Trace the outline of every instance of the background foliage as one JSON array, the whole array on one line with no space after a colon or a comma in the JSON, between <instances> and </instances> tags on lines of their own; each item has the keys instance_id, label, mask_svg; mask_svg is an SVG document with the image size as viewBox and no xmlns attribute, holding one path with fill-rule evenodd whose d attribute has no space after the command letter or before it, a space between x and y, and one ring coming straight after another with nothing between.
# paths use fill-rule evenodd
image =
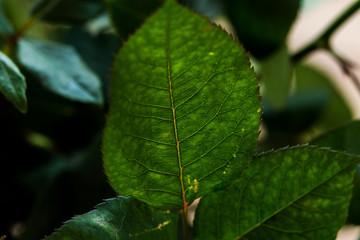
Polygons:
<instances>
[{"instance_id":1,"label":"background foliage","mask_svg":"<svg viewBox=\"0 0 360 240\"><path fill-rule=\"evenodd\" d=\"M0 0L0 118L1 137L0 186L0 233L11 239L39 239L51 233L74 215L88 212L103 199L114 197L115 193L108 184L102 168L101 139L109 103L109 77L114 55L130 35L161 5L164 1L92 0L71 1L67 0ZM221 15L227 17L235 31L235 35L250 53L254 62L263 92L263 128L267 133L260 138L259 151L291 145L302 144L310 141L314 144L358 154L358 122L353 122L350 108L327 75L312 67L302 64L301 60L309 52L317 48L331 49L328 43L329 33L325 34L302 52L289 54L285 41L290 28L300 8L300 0L271 2L258 0L254 1L182 0L181 3L212 19ZM360 201L355 200L360 194L360 187L356 184L347 222L360 224ZM349 74L345 60L336 55ZM126 201L120 198L109 201ZM100 204L98 211L104 211ZM358 3L352 12L358 8Z\"/></svg>"}]
</instances>

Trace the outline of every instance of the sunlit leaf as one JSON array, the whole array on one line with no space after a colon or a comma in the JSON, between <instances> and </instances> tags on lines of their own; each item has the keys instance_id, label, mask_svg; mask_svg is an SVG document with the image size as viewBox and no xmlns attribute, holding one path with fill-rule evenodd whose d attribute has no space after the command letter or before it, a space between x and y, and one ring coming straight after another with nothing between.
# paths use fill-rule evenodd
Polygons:
<instances>
[{"instance_id":1,"label":"sunlit leaf","mask_svg":"<svg viewBox=\"0 0 360 240\"><path fill-rule=\"evenodd\" d=\"M121 195L130 195L148 203L162 208L179 209L186 204L218 187L222 187L235 178L247 167L256 147L260 114L260 102L256 79L253 72L249 67L249 59L243 49L225 32L205 19L182 7L173 1L168 1L155 15L148 20L122 48L115 60L113 71L110 110L104 135L103 148L105 171L113 188Z\"/></svg>"},{"instance_id":2,"label":"sunlit leaf","mask_svg":"<svg viewBox=\"0 0 360 240\"><path fill-rule=\"evenodd\" d=\"M98 205L96 209L85 214L75 217L71 220L67 221L61 228L46 239L54 240L58 239L65 240L79 240L83 239L92 240L105 239L103 240L124 239L162 239L166 240L171 239L176 239L177 229L177 214L162 212L147 205L131 198L123 197L116 198L107 200L106 202Z\"/></svg>"},{"instance_id":3,"label":"sunlit leaf","mask_svg":"<svg viewBox=\"0 0 360 240\"><path fill-rule=\"evenodd\" d=\"M26 90L26 85L25 78L20 71L13 61L4 54L5 53L0 52L0 91L8 100L12 102L17 109L23 113L27 112L27 100L25 92Z\"/></svg>"},{"instance_id":4,"label":"sunlit leaf","mask_svg":"<svg viewBox=\"0 0 360 240\"><path fill-rule=\"evenodd\" d=\"M71 46L55 43L38 41L33 39L24 38L19 41L17 56L21 65L38 78L43 86L54 93L69 99L86 103L90 103L99 105L103 104L102 86L98 76L89 69L79 56L77 52Z\"/></svg>"},{"instance_id":5,"label":"sunlit leaf","mask_svg":"<svg viewBox=\"0 0 360 240\"><path fill-rule=\"evenodd\" d=\"M270 152L257 156L252 164L242 177L226 190L211 193L202 198L198 207L195 220L195 239L246 239L250 240L267 239L281 240L286 239L335 239L337 232L343 225L345 221L352 189L351 185L356 167L360 158L346 154L318 148L305 146Z\"/></svg>"}]
</instances>

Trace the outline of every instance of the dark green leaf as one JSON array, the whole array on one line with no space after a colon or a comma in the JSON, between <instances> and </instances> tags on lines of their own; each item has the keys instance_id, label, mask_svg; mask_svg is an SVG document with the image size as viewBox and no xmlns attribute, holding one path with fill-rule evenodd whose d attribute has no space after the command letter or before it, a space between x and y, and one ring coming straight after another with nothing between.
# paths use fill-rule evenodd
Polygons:
<instances>
[{"instance_id":1,"label":"dark green leaf","mask_svg":"<svg viewBox=\"0 0 360 240\"><path fill-rule=\"evenodd\" d=\"M209 19L213 19L218 16L223 12L224 5L224 1L220 0L181 0L178 2L180 2L184 4L204 16L211 18Z\"/></svg>"},{"instance_id":2,"label":"dark green leaf","mask_svg":"<svg viewBox=\"0 0 360 240\"><path fill-rule=\"evenodd\" d=\"M238 181L226 190L212 193L202 198L197 210L195 222L195 239L256 239L335 239L337 232L344 224L351 195L352 181L356 166L359 161L359 157L350 156L344 153L339 153L324 149L304 146L262 154L256 157L250 167Z\"/></svg>"},{"instance_id":3,"label":"dark green leaf","mask_svg":"<svg viewBox=\"0 0 360 240\"><path fill-rule=\"evenodd\" d=\"M163 208L179 209L186 204L237 177L249 163L255 149L258 135L260 112L260 102L256 79L253 71L249 67L249 60L243 49L238 46L222 29L177 4L171 0L166 3L123 47L116 58L113 70L110 110L104 135L103 148L105 170L113 188L121 195L130 195L148 203Z\"/></svg>"},{"instance_id":4,"label":"dark green leaf","mask_svg":"<svg viewBox=\"0 0 360 240\"><path fill-rule=\"evenodd\" d=\"M36 76L44 87L57 94L69 99L86 103L90 103L99 105L103 105L103 99L101 82L97 76L88 68L73 48L67 45L55 43L37 41L37 40L23 38L19 42L17 55L20 63L25 68Z\"/></svg>"},{"instance_id":5,"label":"dark green leaf","mask_svg":"<svg viewBox=\"0 0 360 240\"><path fill-rule=\"evenodd\" d=\"M300 0L280 0L276 1L258 0L228 0L227 11L229 17L235 28L238 37L246 49L252 53L257 58L262 58L267 56L272 53L283 44L291 25L297 14L300 4Z\"/></svg>"},{"instance_id":6,"label":"dark green leaf","mask_svg":"<svg viewBox=\"0 0 360 240\"><path fill-rule=\"evenodd\" d=\"M349 123L342 127L321 136L312 141L312 144L320 146L329 147L333 149L341 151L345 151L349 153L360 155L360 121L358 120ZM360 169L358 165L356 177L354 182L354 186L352 199L350 204L349 211L348 221L353 224L359 225L360 223L360 173Z\"/></svg>"},{"instance_id":7,"label":"dark green leaf","mask_svg":"<svg viewBox=\"0 0 360 240\"><path fill-rule=\"evenodd\" d=\"M25 92L26 90L26 85L25 78L17 67L10 58L7 57L4 53L0 52L0 92L10 101L11 101L18 110L23 113L26 113L27 109L27 100Z\"/></svg>"},{"instance_id":8,"label":"dark green leaf","mask_svg":"<svg viewBox=\"0 0 360 240\"><path fill-rule=\"evenodd\" d=\"M136 29L140 27L140 26L155 10L161 6L164 0L104 0L110 14L113 24L117 31L117 32L122 39L127 39L128 35L134 33Z\"/></svg>"},{"instance_id":9,"label":"dark green leaf","mask_svg":"<svg viewBox=\"0 0 360 240\"><path fill-rule=\"evenodd\" d=\"M131 198L125 197L119 197L110 199L96 207L97 209L82 215L74 217L72 220L68 221L56 232L46 239L77 240L85 239L90 240L97 240L101 239L105 240L124 239L165 239L176 239L177 231L177 223L176 214L162 212Z\"/></svg>"},{"instance_id":10,"label":"dark green leaf","mask_svg":"<svg viewBox=\"0 0 360 240\"><path fill-rule=\"evenodd\" d=\"M75 0L77 1L69 0L39 0L34 6L32 10L32 15L42 15L42 20L51 22L70 23L82 23L90 19L95 17L106 10L102 1L103 0Z\"/></svg>"}]
</instances>

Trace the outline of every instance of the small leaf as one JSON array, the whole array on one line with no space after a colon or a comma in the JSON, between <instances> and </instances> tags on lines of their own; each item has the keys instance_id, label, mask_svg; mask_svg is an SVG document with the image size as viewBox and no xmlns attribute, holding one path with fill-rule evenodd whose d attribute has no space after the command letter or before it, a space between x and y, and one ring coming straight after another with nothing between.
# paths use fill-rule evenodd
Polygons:
<instances>
[{"instance_id":1,"label":"small leaf","mask_svg":"<svg viewBox=\"0 0 360 240\"><path fill-rule=\"evenodd\" d=\"M300 0L280 0L276 1L256 0L229 0L227 6L227 12L229 17L235 28L238 37L246 49L252 53L257 58L263 58L268 56L279 48L284 42L292 23L296 17L300 4Z\"/></svg>"},{"instance_id":2,"label":"small leaf","mask_svg":"<svg viewBox=\"0 0 360 240\"><path fill-rule=\"evenodd\" d=\"M41 19L46 21L53 22L63 23L76 24L85 22L90 19L95 17L105 11L105 7L101 0L75 0L77 1L69 0L39 0L34 6L32 10L32 15L42 15Z\"/></svg>"},{"instance_id":3,"label":"small leaf","mask_svg":"<svg viewBox=\"0 0 360 240\"><path fill-rule=\"evenodd\" d=\"M360 158L346 154L308 146L303 146L262 154L256 157L250 167L236 183L224 191L211 193L201 199L196 213L195 224L195 239L246 239L250 240L267 239L335 239L337 232L344 224L351 195L352 183L355 168Z\"/></svg>"},{"instance_id":4,"label":"small leaf","mask_svg":"<svg viewBox=\"0 0 360 240\"><path fill-rule=\"evenodd\" d=\"M260 113L260 102L256 79L254 73L249 67L248 55L222 29L179 5L174 1L168 1L165 5L138 30L122 48L115 60L113 71L110 110L103 141L104 168L112 186L120 195L129 195L158 207L170 209L178 209L218 187L222 187L235 178L245 169L251 159L257 144Z\"/></svg>"},{"instance_id":5,"label":"small leaf","mask_svg":"<svg viewBox=\"0 0 360 240\"><path fill-rule=\"evenodd\" d=\"M85 214L75 217L71 220L67 221L60 229L45 239L56 240L56 239L67 240L79 240L83 239L92 240L105 239L103 240L124 239L165 239L175 239L177 232L177 214L162 212L150 207L145 204L130 198L122 197L117 197L106 201L106 202L98 205L96 209Z\"/></svg>"},{"instance_id":6,"label":"small leaf","mask_svg":"<svg viewBox=\"0 0 360 240\"><path fill-rule=\"evenodd\" d=\"M26 113L27 109L27 100L25 92L26 92L26 85L25 78L17 67L10 58L7 57L4 53L0 52L0 90L9 101L11 101L18 110L23 113Z\"/></svg>"},{"instance_id":7,"label":"small leaf","mask_svg":"<svg viewBox=\"0 0 360 240\"><path fill-rule=\"evenodd\" d=\"M128 35L134 33L137 28L139 28L142 23L158 8L164 3L164 0L104 0L107 7L112 20L113 24L116 29L118 34L121 38L126 39Z\"/></svg>"},{"instance_id":8,"label":"small leaf","mask_svg":"<svg viewBox=\"0 0 360 240\"><path fill-rule=\"evenodd\" d=\"M44 87L53 92L66 98L76 101L101 105L103 104L103 99L101 82L98 77L85 64L74 49L67 45L55 43L37 41L37 40L23 38L19 42L17 55L20 63L25 68L36 76Z\"/></svg>"}]
</instances>

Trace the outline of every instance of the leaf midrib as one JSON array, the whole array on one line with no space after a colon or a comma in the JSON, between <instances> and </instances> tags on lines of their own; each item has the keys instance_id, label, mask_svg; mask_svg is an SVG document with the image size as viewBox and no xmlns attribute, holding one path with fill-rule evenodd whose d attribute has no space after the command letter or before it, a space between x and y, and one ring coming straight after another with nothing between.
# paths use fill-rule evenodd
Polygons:
<instances>
[{"instance_id":1,"label":"leaf midrib","mask_svg":"<svg viewBox=\"0 0 360 240\"><path fill-rule=\"evenodd\" d=\"M177 155L179 170L179 178L181 186L181 193L183 205L183 210L185 215L186 215L187 209L187 203L185 195L185 191L183 179L183 168L181 159L180 148L180 142L178 138L177 127L176 114L175 110L176 110L174 102L173 93L172 83L171 70L170 49L170 21L171 17L169 11L167 11L167 15L166 40L166 47L167 67L167 71L169 87L169 93L170 97L172 114L172 118L174 130L175 139Z\"/></svg>"}]
</instances>

